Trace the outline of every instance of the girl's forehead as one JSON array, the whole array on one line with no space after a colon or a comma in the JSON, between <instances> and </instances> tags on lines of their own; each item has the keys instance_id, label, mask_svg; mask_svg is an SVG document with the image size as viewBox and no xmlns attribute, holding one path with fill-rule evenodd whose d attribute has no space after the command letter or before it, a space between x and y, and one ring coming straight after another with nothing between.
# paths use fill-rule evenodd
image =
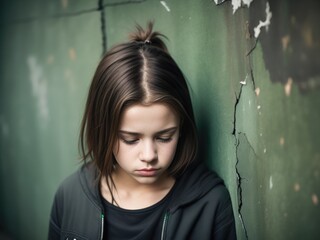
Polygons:
<instances>
[{"instance_id":1,"label":"girl's forehead","mask_svg":"<svg viewBox=\"0 0 320 240\"><path fill-rule=\"evenodd\" d=\"M149 105L144 105L138 104L127 107L122 114L120 124L120 130L125 131L133 132L156 131L160 131L167 128L175 127L179 127L179 118L175 111L167 105L162 103L156 103Z\"/></svg>"}]
</instances>

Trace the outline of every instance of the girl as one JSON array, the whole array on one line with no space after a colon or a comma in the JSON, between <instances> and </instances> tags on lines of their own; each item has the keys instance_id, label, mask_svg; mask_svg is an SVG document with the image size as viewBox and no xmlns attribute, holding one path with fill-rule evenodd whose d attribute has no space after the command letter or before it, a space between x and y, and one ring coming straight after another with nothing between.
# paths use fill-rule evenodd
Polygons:
<instances>
[{"instance_id":1,"label":"girl","mask_svg":"<svg viewBox=\"0 0 320 240\"><path fill-rule=\"evenodd\" d=\"M160 33L152 31L152 22L144 31L139 25L136 32L131 35L130 41L113 47L103 58L97 68L90 87L81 129L80 140L84 163L81 168L63 182L56 193L52 209L49 230L49 239L88 239L92 240L107 239L236 239L233 211L228 191L219 177L205 168L196 157L197 149L197 138L195 122L191 101L186 81L181 71L168 52Z\"/></svg>"}]
</instances>

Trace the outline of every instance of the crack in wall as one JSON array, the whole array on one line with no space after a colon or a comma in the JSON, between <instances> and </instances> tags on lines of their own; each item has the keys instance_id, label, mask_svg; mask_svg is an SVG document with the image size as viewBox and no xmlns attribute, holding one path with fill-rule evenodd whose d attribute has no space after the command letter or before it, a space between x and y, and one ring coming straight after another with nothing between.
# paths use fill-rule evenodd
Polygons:
<instances>
[{"instance_id":1,"label":"crack in wall","mask_svg":"<svg viewBox=\"0 0 320 240\"><path fill-rule=\"evenodd\" d=\"M241 186L243 178L242 178L238 169L239 159L238 155L238 151L240 143L238 137L234 137L236 138L236 162L235 167L237 178L237 184L238 202L238 215L243 229L245 234L246 239L248 239L248 235L244 220L241 212L243 204L242 195L242 186ZM238 135L240 134L239 132Z\"/></svg>"},{"instance_id":2,"label":"crack in wall","mask_svg":"<svg viewBox=\"0 0 320 240\"><path fill-rule=\"evenodd\" d=\"M241 132L236 133L236 122L237 118L236 116L238 104L239 104L242 93L242 89L244 85L241 85L240 90L238 96L236 94L236 101L234 107L234 114L233 129L232 134L235 138L236 152L236 161L235 168L237 179L237 187L238 207L238 214L241 224L243 230L245 235L246 239L248 239L248 235L244 220L242 214L243 199L242 198L242 182L243 178L242 178L238 169L239 159L238 154L238 150L240 143L239 136Z\"/></svg>"},{"instance_id":3,"label":"crack in wall","mask_svg":"<svg viewBox=\"0 0 320 240\"><path fill-rule=\"evenodd\" d=\"M242 89L243 85L241 85L238 97L236 94L236 101L234 107L234 113L233 128L232 135L234 135L237 140L236 133L236 114L237 106L239 103L242 92Z\"/></svg>"},{"instance_id":4,"label":"crack in wall","mask_svg":"<svg viewBox=\"0 0 320 240\"><path fill-rule=\"evenodd\" d=\"M107 3L103 3L103 0L98 0L98 7L73 12L63 13L59 13L48 16L43 16L29 17L17 19L11 21L5 22L7 21L1 22L0 21L0 25L11 24L24 24L34 22L40 20L48 20L52 19L68 17L72 17L90 13L94 12L101 11L105 8L110 7L114 7L123 5L136 4L142 3L148 1L146 0L131 0L120 2Z\"/></svg>"},{"instance_id":5,"label":"crack in wall","mask_svg":"<svg viewBox=\"0 0 320 240\"><path fill-rule=\"evenodd\" d=\"M102 55L103 57L106 52L107 48L107 41L106 26L105 19L106 21L104 7L103 1L105 0L98 0L98 8L100 12L100 21L101 25L102 43Z\"/></svg>"}]
</instances>

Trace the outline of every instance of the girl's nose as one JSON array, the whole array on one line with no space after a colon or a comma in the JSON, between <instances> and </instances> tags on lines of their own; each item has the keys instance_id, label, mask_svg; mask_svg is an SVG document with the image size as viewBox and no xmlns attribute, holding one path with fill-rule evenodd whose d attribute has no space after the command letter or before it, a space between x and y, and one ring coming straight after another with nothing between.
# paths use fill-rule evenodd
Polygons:
<instances>
[{"instance_id":1,"label":"girl's nose","mask_svg":"<svg viewBox=\"0 0 320 240\"><path fill-rule=\"evenodd\" d=\"M140 160L146 162L151 162L157 159L157 151L155 143L152 141L147 140L143 142L140 154Z\"/></svg>"}]
</instances>

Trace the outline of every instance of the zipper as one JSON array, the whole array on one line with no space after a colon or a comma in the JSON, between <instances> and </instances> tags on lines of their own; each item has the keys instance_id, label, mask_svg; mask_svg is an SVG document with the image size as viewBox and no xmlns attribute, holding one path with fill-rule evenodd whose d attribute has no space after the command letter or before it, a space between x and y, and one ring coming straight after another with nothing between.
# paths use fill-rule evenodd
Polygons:
<instances>
[{"instance_id":1,"label":"zipper","mask_svg":"<svg viewBox=\"0 0 320 240\"><path fill-rule=\"evenodd\" d=\"M161 240L164 240L165 238L165 234L167 227L167 225L169 217L169 210L167 210L164 216L164 218L162 226L161 236Z\"/></svg>"},{"instance_id":2,"label":"zipper","mask_svg":"<svg viewBox=\"0 0 320 240\"><path fill-rule=\"evenodd\" d=\"M104 215L105 214L101 213L101 233L100 240L103 240L104 230Z\"/></svg>"}]
</instances>

